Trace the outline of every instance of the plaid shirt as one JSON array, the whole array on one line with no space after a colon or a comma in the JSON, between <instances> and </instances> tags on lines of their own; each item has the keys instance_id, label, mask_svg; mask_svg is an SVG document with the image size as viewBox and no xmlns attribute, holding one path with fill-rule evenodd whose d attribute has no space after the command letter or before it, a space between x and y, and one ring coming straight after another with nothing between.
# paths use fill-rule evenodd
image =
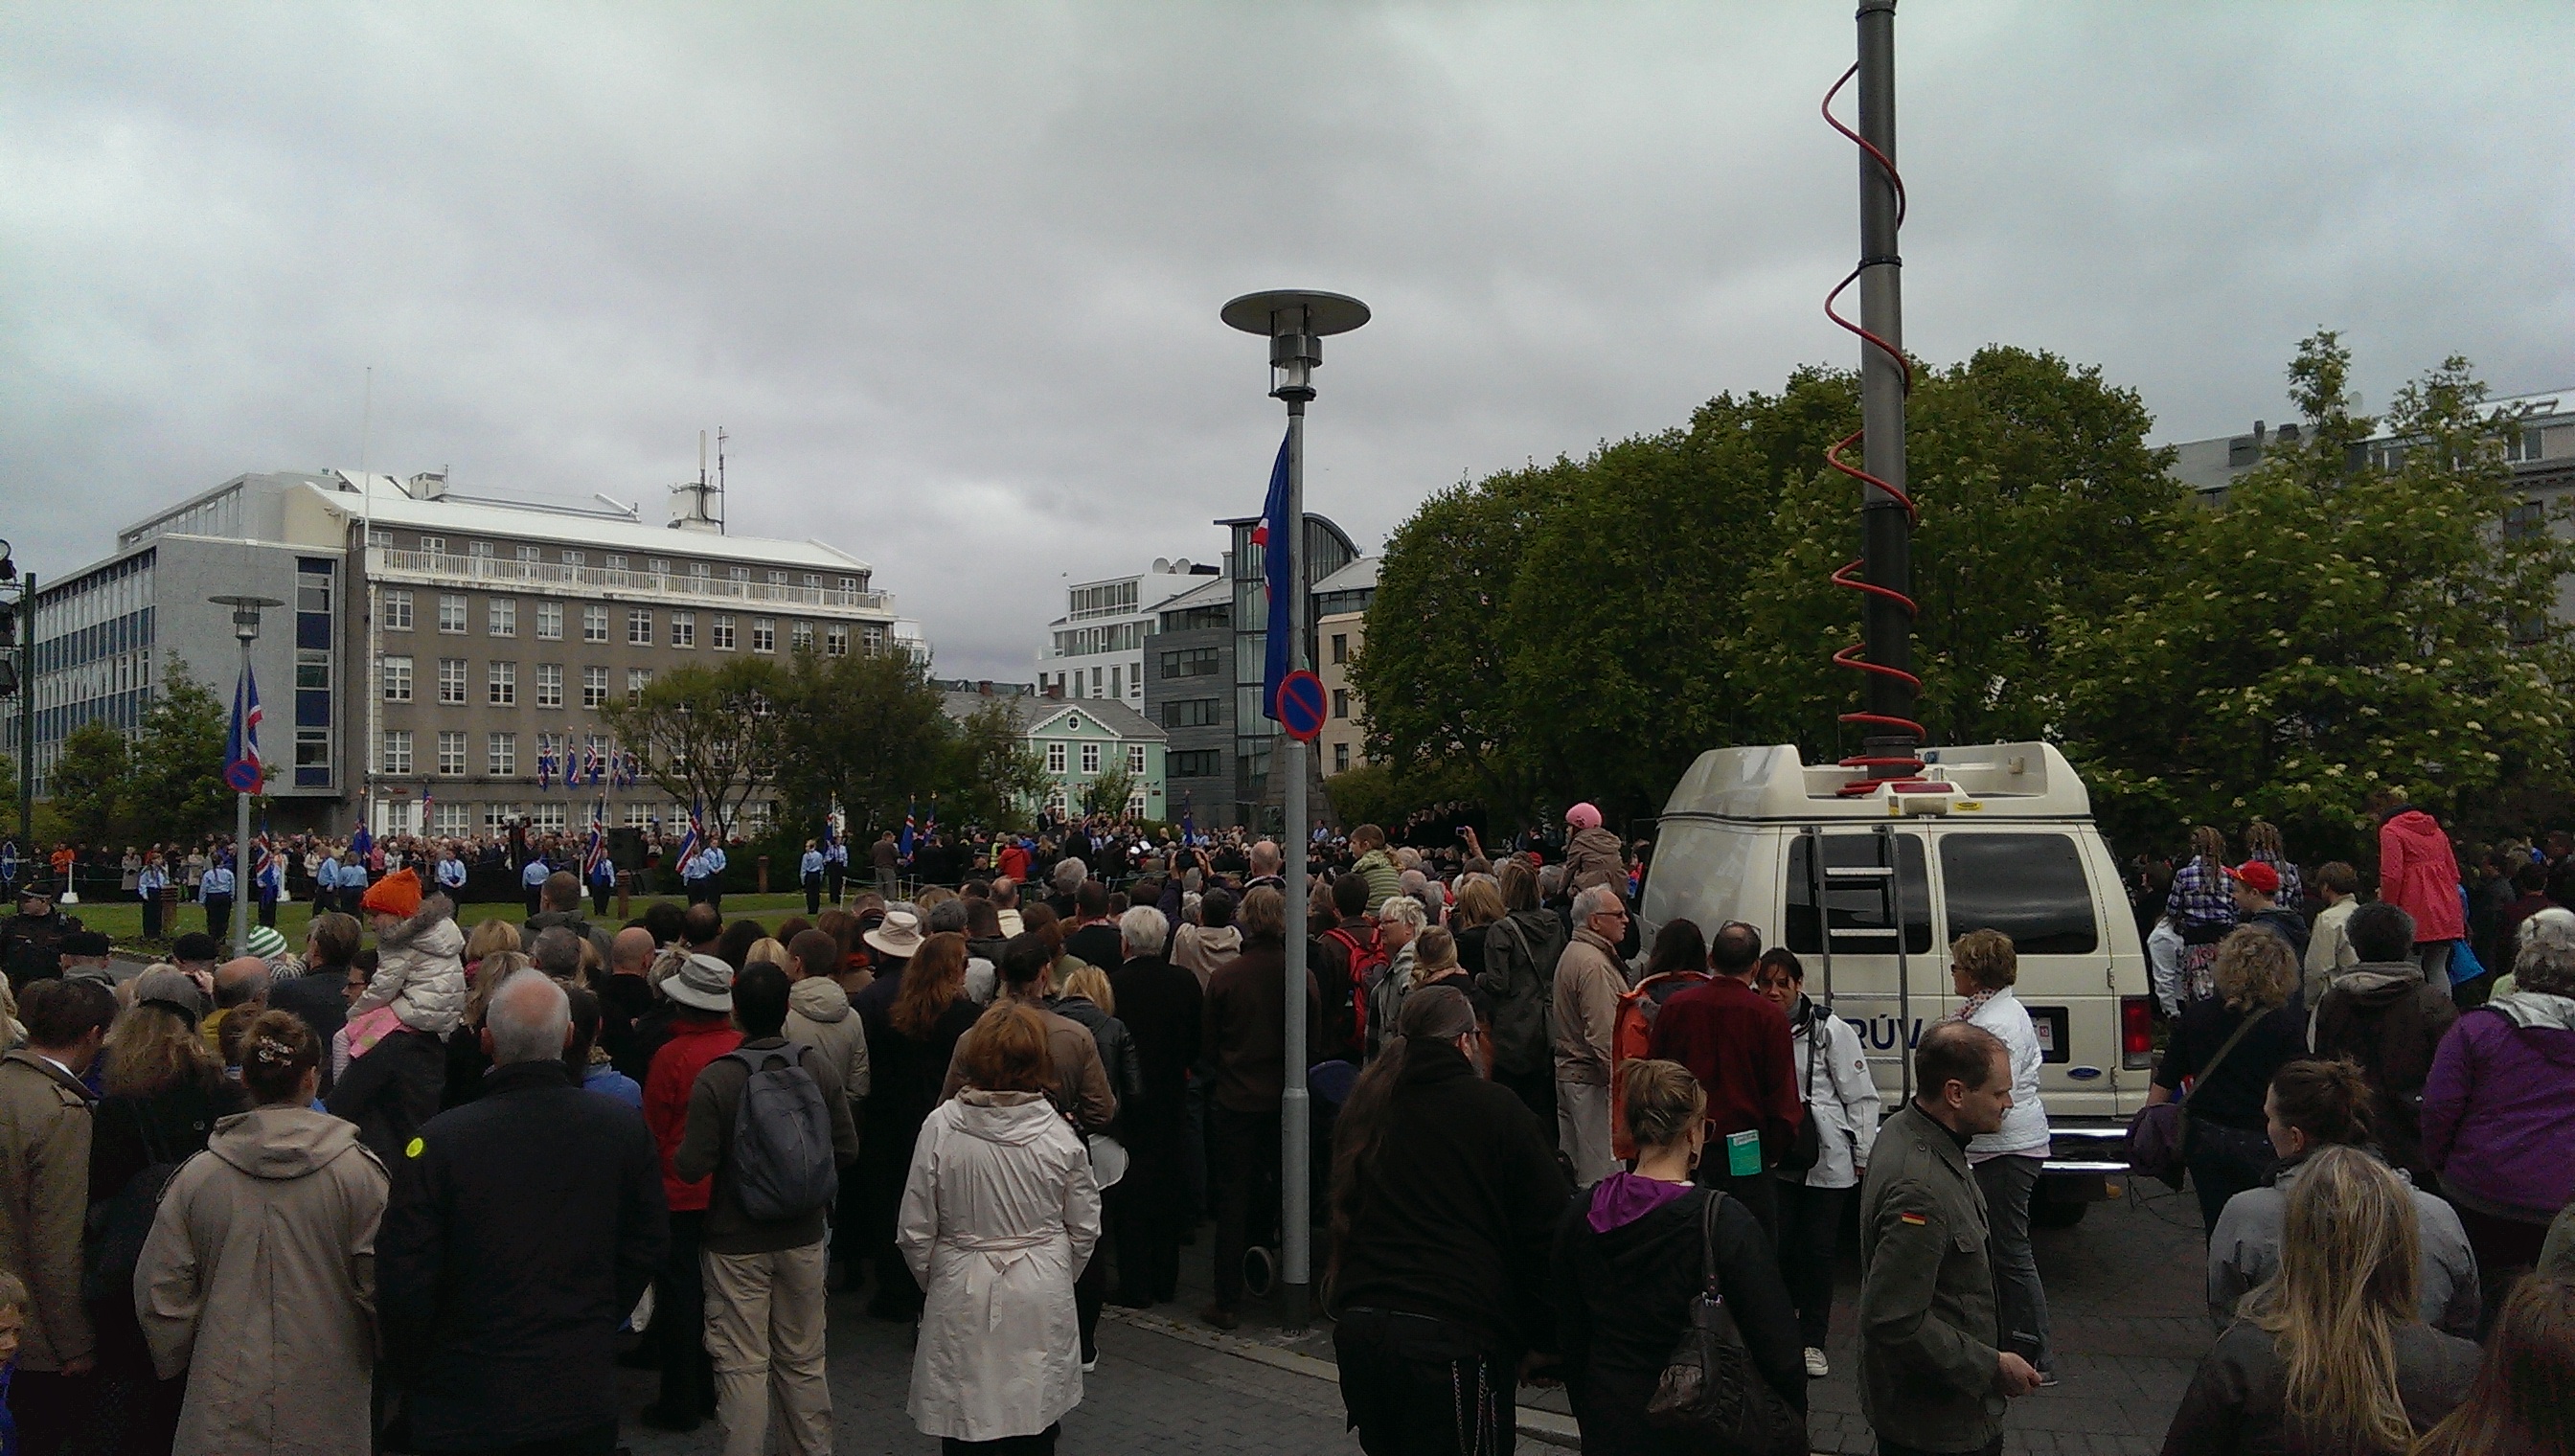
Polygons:
<instances>
[{"instance_id":1,"label":"plaid shirt","mask_svg":"<svg viewBox=\"0 0 2575 1456\"><path fill-rule=\"evenodd\" d=\"M2231 924L2236 918L2230 883L2223 870L2194 858L2175 873L2168 902L2168 911L2183 928Z\"/></svg>"}]
</instances>

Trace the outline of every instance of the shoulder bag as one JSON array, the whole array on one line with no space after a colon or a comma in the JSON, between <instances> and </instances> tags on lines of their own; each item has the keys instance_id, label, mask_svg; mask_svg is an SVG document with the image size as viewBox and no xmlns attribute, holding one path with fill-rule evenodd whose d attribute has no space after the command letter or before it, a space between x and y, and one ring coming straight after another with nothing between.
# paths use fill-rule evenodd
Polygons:
<instances>
[{"instance_id":1,"label":"shoulder bag","mask_svg":"<svg viewBox=\"0 0 2575 1456\"><path fill-rule=\"evenodd\" d=\"M1796 1411L1772 1388L1756 1367L1719 1286L1716 1253L1718 1210L1727 1195L1710 1190L1704 1201L1702 1215L1704 1286L1690 1303L1688 1323L1668 1358L1645 1409L1646 1423L1654 1428L1690 1433L1707 1441L1714 1449L1756 1456L1781 1456L1806 1450L1804 1423Z\"/></svg>"},{"instance_id":2,"label":"shoulder bag","mask_svg":"<svg viewBox=\"0 0 2575 1456\"><path fill-rule=\"evenodd\" d=\"M2132 1121L2125 1136L2125 1156L2133 1172L2158 1179L2177 1191L2184 1185L2188 1120L2187 1105L2232 1050L2267 1011L2258 1008L2247 1013L2209 1062L2197 1072L2189 1094L2145 1108Z\"/></svg>"},{"instance_id":3,"label":"shoulder bag","mask_svg":"<svg viewBox=\"0 0 2575 1456\"><path fill-rule=\"evenodd\" d=\"M1824 1043L1829 1039L1826 1018L1830 1014L1810 1004L1805 1024L1809 1041L1809 1062L1801 1094L1804 1116L1788 1147L1777 1160L1776 1166L1783 1171L1802 1172L1813 1168L1820 1159L1820 1133L1813 1109L1814 1073L1829 1052Z\"/></svg>"}]
</instances>

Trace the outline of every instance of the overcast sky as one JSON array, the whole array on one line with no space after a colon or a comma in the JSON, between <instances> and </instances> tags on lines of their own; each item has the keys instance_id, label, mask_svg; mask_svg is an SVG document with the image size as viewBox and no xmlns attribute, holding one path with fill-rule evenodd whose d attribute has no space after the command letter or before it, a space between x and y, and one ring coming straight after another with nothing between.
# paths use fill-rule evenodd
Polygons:
<instances>
[{"instance_id":1,"label":"overcast sky","mask_svg":"<svg viewBox=\"0 0 2575 1456\"><path fill-rule=\"evenodd\" d=\"M728 427L736 531L829 540L866 558L936 645L942 675L1026 678L1061 584L1223 550L1210 519L1257 511L1280 427L1261 344L1218 323L1224 300L1263 287L1323 287L1366 299L1375 322L1328 345L1309 437L1309 501L1370 550L1426 493L1468 477L1674 424L1716 391L1775 390L1795 365L1855 358L1816 303L1855 255L1855 159L1814 110L1853 50L1849 0L1733 5L1490 4L117 5L21 0L0 11L0 525L46 575L104 555L119 524L241 472L357 465L365 367L376 368L368 465L404 474L448 466L461 490L611 493L664 520L666 485L695 473L700 428ZM1993 340L2055 351L2139 390L2170 440L2288 418L2281 365L2318 325L2348 331L2366 405L2444 354L2466 353L2500 393L2575 385L2575 130L2562 90L2575 69L2575 8L2557 4L1907 4L1899 16L1899 152L1913 204L1903 243L1909 348L1944 363Z\"/></svg>"}]
</instances>

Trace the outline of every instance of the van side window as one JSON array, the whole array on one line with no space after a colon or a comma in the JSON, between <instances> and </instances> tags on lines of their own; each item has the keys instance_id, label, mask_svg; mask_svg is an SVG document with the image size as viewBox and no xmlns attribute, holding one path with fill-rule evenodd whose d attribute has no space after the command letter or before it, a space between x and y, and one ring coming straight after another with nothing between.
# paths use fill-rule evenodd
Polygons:
<instances>
[{"instance_id":1,"label":"van side window","mask_svg":"<svg viewBox=\"0 0 2575 1456\"><path fill-rule=\"evenodd\" d=\"M1975 833L1943 834L1941 848L1948 931L1953 937L1978 928L1994 928L2010 936L2019 954L2082 954L2094 951L2099 943L2092 894L2077 848L2070 836L2054 833Z\"/></svg>"},{"instance_id":2,"label":"van side window","mask_svg":"<svg viewBox=\"0 0 2575 1456\"><path fill-rule=\"evenodd\" d=\"M1900 832L1896 836L1904 922L1904 947L1907 954L1927 954L1931 945L1929 894L1922 835ZM1823 945L1810 886L1809 838L1801 834L1791 838L1787 875L1785 944L1800 955L1821 953ZM1837 880L1826 884L1832 926L1837 929L1886 929L1881 883L1873 880ZM1826 867L1875 864L1878 851L1873 832L1823 834ZM1835 954L1892 954L1892 946L1886 936L1866 939L1836 938Z\"/></svg>"}]
</instances>

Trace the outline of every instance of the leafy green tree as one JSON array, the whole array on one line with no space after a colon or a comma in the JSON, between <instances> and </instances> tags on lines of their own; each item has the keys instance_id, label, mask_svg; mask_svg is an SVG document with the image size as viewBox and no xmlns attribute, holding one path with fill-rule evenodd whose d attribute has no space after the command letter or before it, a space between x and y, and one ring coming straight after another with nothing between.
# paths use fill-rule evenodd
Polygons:
<instances>
[{"instance_id":1,"label":"leafy green tree","mask_svg":"<svg viewBox=\"0 0 2575 1456\"><path fill-rule=\"evenodd\" d=\"M72 840L98 845L123 837L133 763L126 735L99 720L91 720L67 733L49 777L51 797Z\"/></svg>"},{"instance_id":2,"label":"leafy green tree","mask_svg":"<svg viewBox=\"0 0 2575 1456\"><path fill-rule=\"evenodd\" d=\"M1023 829L1034 822L1033 808L1050 784L1042 756L1028 743L1011 709L1003 700L981 706L957 724L947 747L943 795L961 821L997 828Z\"/></svg>"},{"instance_id":3,"label":"leafy green tree","mask_svg":"<svg viewBox=\"0 0 2575 1456\"><path fill-rule=\"evenodd\" d=\"M117 797L130 813L133 834L149 841L169 841L192 837L227 824L235 808L235 795L222 778L228 723L227 707L189 674L185 662L174 653L168 656L160 685L144 718L129 760L132 769Z\"/></svg>"},{"instance_id":4,"label":"leafy green tree","mask_svg":"<svg viewBox=\"0 0 2575 1456\"><path fill-rule=\"evenodd\" d=\"M2399 785L2426 808L2472 816L2502 796L2567 788L2570 718L2562 687L2575 671L2568 627L2550 614L2558 582L2575 569L2575 549L2523 507L2497 443L2500 420L2465 361L2453 357L2396 396L2388 424L2402 451L2394 466L2358 458L2374 424L2349 406L2347 351L2330 332L2303 343L2289 377L2309 430L2230 487L2221 509L2178 504L2149 525L2158 555L2115 610L2092 620L2060 612L2050 628L2067 646L2053 713L2107 822L2147 842L2170 841L2186 823L2270 817L2319 850L2363 844L2371 792Z\"/></svg>"},{"instance_id":5,"label":"leafy green tree","mask_svg":"<svg viewBox=\"0 0 2575 1456\"><path fill-rule=\"evenodd\" d=\"M1123 814L1136 788L1135 776L1121 763L1109 768L1084 785L1082 806L1085 812L1100 814Z\"/></svg>"},{"instance_id":6,"label":"leafy green tree","mask_svg":"<svg viewBox=\"0 0 2575 1456\"><path fill-rule=\"evenodd\" d=\"M745 804L770 786L781 767L787 716L781 712L784 674L770 661L745 657L715 668L686 667L659 677L632 702L611 700L600 712L620 740L641 759L646 775L679 802L702 805L712 831L722 832L739 822Z\"/></svg>"},{"instance_id":7,"label":"leafy green tree","mask_svg":"<svg viewBox=\"0 0 2575 1456\"><path fill-rule=\"evenodd\" d=\"M877 829L896 825L910 799L936 786L954 733L925 666L903 652L829 657L808 652L797 654L778 684L781 723L777 782L783 801L814 822L837 800L858 842L865 843Z\"/></svg>"}]
</instances>

